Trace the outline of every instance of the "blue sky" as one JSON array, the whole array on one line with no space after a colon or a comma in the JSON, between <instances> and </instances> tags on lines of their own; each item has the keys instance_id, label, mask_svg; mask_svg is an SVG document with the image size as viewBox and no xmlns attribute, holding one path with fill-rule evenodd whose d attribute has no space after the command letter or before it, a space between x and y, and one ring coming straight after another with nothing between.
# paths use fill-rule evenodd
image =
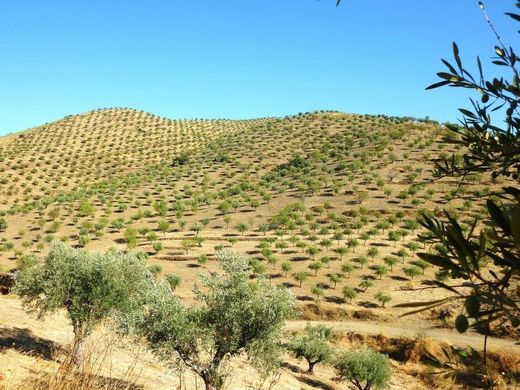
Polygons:
<instances>
[{"instance_id":1,"label":"blue sky","mask_svg":"<svg viewBox=\"0 0 520 390\"><path fill-rule=\"evenodd\" d=\"M87 0L26 0L0 2L0 134L20 130L73 114L104 107L132 107L172 118L246 118L284 115L313 110L330 109L356 113L378 113L392 115L428 116L444 121L458 118L456 107L466 106L465 91L445 88L431 92L423 91L427 85L436 81L435 72L442 70L440 57L451 59L451 41L458 41L463 59L474 69L474 58L479 53L485 62L492 55L493 37L482 16L475 0L416 1L412 0L345 0L338 9L334 0L199 0ZM508 43L512 45L518 40L517 27L502 12L513 10L513 1L496 0L488 3L488 11Z\"/></svg>"}]
</instances>

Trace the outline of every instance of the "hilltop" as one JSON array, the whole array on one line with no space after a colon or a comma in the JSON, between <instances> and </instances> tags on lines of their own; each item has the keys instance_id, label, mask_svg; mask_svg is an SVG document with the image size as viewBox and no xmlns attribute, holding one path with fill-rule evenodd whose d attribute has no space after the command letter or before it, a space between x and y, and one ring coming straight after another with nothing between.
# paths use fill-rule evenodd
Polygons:
<instances>
[{"instance_id":1,"label":"hilltop","mask_svg":"<svg viewBox=\"0 0 520 390\"><path fill-rule=\"evenodd\" d=\"M446 207L467 227L481 211L480 202L467 194L486 193L499 184L484 176L470 176L460 189L451 179L433 180L433 160L441 155L462 152L442 140L447 131L439 123L403 118L323 112L306 113L288 117L245 120L173 120L131 109L104 109L73 116L0 139L0 209L5 223L1 224L0 265L5 271L24 266L32 256L44 256L51 241L59 240L97 252L112 247L145 253L150 264L156 265L162 274L178 274L181 282L175 293L189 303L193 298L192 289L198 273L214 270L214 253L223 247L248 255L256 275L267 275L273 284L283 284L295 294L304 320L364 320L373 324L384 323L389 327L427 331L433 327L453 328L454 310L434 311L400 319L403 309L392 308L392 304L445 297L441 290L418 291L424 281L436 278L434 270L414 255L424 245L416 238L421 229L417 219L421 212L439 214ZM56 334L25 316L22 322L40 336L65 345L69 330L63 318L58 319ZM8 295L4 309L21 316L16 298ZM350 298L343 293L347 286L356 293ZM334 387L328 372L321 380ZM286 380L298 383L286 368Z\"/></svg>"},{"instance_id":2,"label":"hilltop","mask_svg":"<svg viewBox=\"0 0 520 390\"><path fill-rule=\"evenodd\" d=\"M10 185L2 186L0 194L4 203L11 201L24 200L46 196L53 196L106 180L110 180L155 164L160 164L170 160L172 155L182 150L192 150L224 134L243 130L248 125L248 121L208 120L171 120L140 111L128 109L102 109L78 115L70 115L58 121L5 137L0 138L0 164L1 178L3 182L9 181Z\"/></svg>"}]
</instances>

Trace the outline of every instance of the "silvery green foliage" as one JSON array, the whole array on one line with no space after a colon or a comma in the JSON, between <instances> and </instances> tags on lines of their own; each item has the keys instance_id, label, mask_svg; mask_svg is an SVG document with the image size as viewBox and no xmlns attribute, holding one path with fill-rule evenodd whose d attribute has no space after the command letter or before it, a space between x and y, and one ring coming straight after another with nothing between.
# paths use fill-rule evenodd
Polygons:
<instances>
[{"instance_id":1,"label":"silvery green foliage","mask_svg":"<svg viewBox=\"0 0 520 390\"><path fill-rule=\"evenodd\" d=\"M496 45L492 53L497 56L490 62L495 66L491 77L485 75L481 61L477 56L477 74L472 75L462 60L457 43L453 43L453 63L442 59L446 71L437 73L440 80L426 89L432 89L444 86L469 89L475 93L470 109L459 109L462 115L459 125L445 124L449 132L445 141L458 146L463 155L441 156L435 161L434 176L438 178L452 176L458 180L459 186L454 196L458 195L471 176L480 175L494 179L501 178L506 186L499 190L495 188L487 194L467 194L472 201L486 200L485 213L474 213L473 221L462 221L446 209L443 217L435 217L424 213L420 224L428 230L418 237L435 251L416 254L419 258L438 268L439 280L430 281L431 285L447 290L452 294L442 300L405 303L396 306L413 308L411 314L459 300L465 311L459 314L455 323L458 332L465 332L470 326L483 332L486 341L493 323L509 322L514 327L520 327L520 298L515 280L520 270L520 111L520 74L518 57L513 48L505 45L486 12L483 2L478 2L484 17L496 38ZM520 22L520 13L505 13L516 22ZM484 362L486 361L487 341L484 345ZM516 1L514 6L520 10L520 2Z\"/></svg>"},{"instance_id":2,"label":"silvery green foliage","mask_svg":"<svg viewBox=\"0 0 520 390\"><path fill-rule=\"evenodd\" d=\"M305 333L295 337L291 341L288 345L288 349L298 358L305 358L308 363L308 372L313 372L314 366L319 363L323 362L324 363L329 362L333 355L334 351L329 342L332 335L332 329L323 325L312 326L308 323L305 329Z\"/></svg>"},{"instance_id":3,"label":"silvery green foliage","mask_svg":"<svg viewBox=\"0 0 520 390\"><path fill-rule=\"evenodd\" d=\"M371 350L356 352L346 352L338 356L336 360L335 367L339 379L349 381L353 384L360 390L368 390L372 388L383 389L388 386L391 376L390 362L388 356Z\"/></svg>"},{"instance_id":4,"label":"silvery green foliage","mask_svg":"<svg viewBox=\"0 0 520 390\"><path fill-rule=\"evenodd\" d=\"M145 262L139 255L110 250L105 253L93 253L73 248L61 242L53 242L48 255L44 259L29 267L18 272L14 291L19 295L25 308L38 314L39 318L64 308L74 328L75 340L73 354L79 351L83 339L88 336L96 325L115 312L125 312L134 311L141 294L154 279Z\"/></svg>"},{"instance_id":5,"label":"silvery green foliage","mask_svg":"<svg viewBox=\"0 0 520 390\"><path fill-rule=\"evenodd\" d=\"M245 354L254 366L264 374L272 373L278 366L281 349L279 343L282 334L284 322L294 310L294 299L285 288L270 286L268 282L262 279L250 281L251 272L246 257L223 251L216 254L223 272L207 274L200 277L200 286L195 288L195 294L198 304L191 306L184 305L172 292L169 286L163 282L156 282L154 288L150 290L141 309L128 316L121 316L122 324L130 332L145 338L151 350L159 357L170 362L181 361L204 379L207 388L218 389L223 385L224 378L220 368L223 362L234 356Z\"/></svg>"}]
</instances>

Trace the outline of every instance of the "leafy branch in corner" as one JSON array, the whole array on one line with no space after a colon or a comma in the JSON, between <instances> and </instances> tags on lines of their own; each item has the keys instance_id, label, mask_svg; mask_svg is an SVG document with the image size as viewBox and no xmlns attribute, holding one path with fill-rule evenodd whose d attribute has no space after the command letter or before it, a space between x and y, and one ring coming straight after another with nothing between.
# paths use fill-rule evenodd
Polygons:
<instances>
[{"instance_id":1,"label":"leafy branch in corner","mask_svg":"<svg viewBox=\"0 0 520 390\"><path fill-rule=\"evenodd\" d=\"M421 223L428 232L420 237L422 241L432 244L434 251L430 253L418 253L420 258L439 268L443 279L434 281L433 285L450 291L453 295L446 299L428 302L418 302L396 305L415 309L409 314L430 309L456 299L464 303L462 312L455 320L457 331L465 332L470 326L484 332L484 363L486 354L487 338L493 324L509 322L514 327L520 326L520 121L518 109L520 94L518 70L518 58L513 48L505 45L487 14L483 2L478 3L497 40L491 63L501 69L504 76L486 80L481 60L477 57L478 76L474 76L464 67L457 44L453 43L454 64L442 59L447 71L437 73L440 80L425 89L433 89L445 86L470 89L478 93L478 99L470 99L471 109L458 109L463 116L458 125L446 124L449 134L444 141L462 146L465 152L462 158L446 157L435 161L435 176L453 176L462 181L467 175L479 172L495 180L501 177L509 184L497 195L487 194L484 221L475 220L466 230L453 216L446 212L444 218L432 218L424 215ZM520 22L520 14L507 13L515 22ZM498 123L493 116L503 116L504 120ZM449 278L456 282L450 285ZM515 6L520 9L520 1Z\"/></svg>"}]
</instances>

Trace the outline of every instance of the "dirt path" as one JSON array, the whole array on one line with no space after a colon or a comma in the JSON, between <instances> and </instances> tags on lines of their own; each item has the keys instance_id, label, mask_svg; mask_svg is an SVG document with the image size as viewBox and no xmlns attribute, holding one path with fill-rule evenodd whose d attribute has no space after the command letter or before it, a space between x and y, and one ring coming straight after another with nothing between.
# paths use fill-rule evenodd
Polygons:
<instances>
[{"instance_id":1,"label":"dirt path","mask_svg":"<svg viewBox=\"0 0 520 390\"><path fill-rule=\"evenodd\" d=\"M469 346L478 350L483 350L484 337L482 335L472 332L460 334L455 331L446 329L424 328L408 328L382 323L363 321L287 321L285 327L286 330L293 331L303 330L308 322L314 325L319 324L323 324L339 331L349 332L350 331L368 335L383 334L389 337L415 337L419 335L441 341L446 341L454 345L464 347ZM488 338L488 346L489 350L495 350L502 349L511 350L520 353L520 345L512 341L493 337Z\"/></svg>"}]
</instances>

